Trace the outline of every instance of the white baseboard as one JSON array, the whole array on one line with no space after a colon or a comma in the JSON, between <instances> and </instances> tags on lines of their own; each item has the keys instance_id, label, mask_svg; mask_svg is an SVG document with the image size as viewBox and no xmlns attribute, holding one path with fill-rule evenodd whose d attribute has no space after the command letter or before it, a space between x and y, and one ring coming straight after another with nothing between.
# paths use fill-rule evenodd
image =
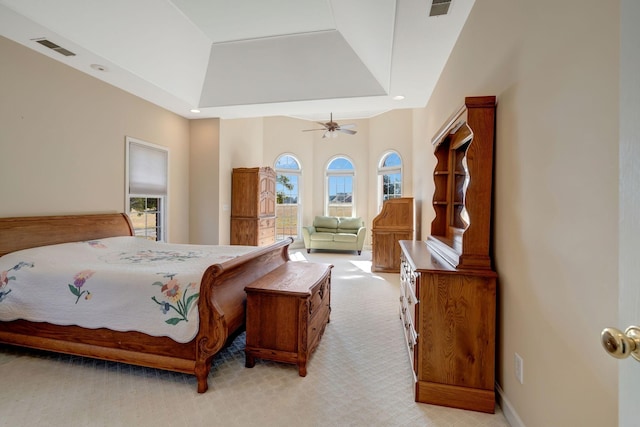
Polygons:
<instances>
[{"instance_id":1,"label":"white baseboard","mask_svg":"<svg viewBox=\"0 0 640 427\"><path fill-rule=\"evenodd\" d=\"M505 395L499 384L496 383L497 397L498 402L507 421L511 427L526 427L520 418L510 402Z\"/></svg>"}]
</instances>

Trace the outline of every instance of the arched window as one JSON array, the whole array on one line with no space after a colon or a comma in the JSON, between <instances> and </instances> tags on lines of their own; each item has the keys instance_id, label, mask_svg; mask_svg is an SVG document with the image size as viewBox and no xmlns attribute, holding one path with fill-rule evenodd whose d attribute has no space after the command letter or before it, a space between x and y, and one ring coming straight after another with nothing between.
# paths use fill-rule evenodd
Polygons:
<instances>
[{"instance_id":1,"label":"arched window","mask_svg":"<svg viewBox=\"0 0 640 427\"><path fill-rule=\"evenodd\" d=\"M276 160L274 168L276 172L276 240L283 240L288 237L298 238L300 234L301 205L299 188L300 188L301 169L299 161L292 155L288 154L283 154Z\"/></svg>"},{"instance_id":2,"label":"arched window","mask_svg":"<svg viewBox=\"0 0 640 427\"><path fill-rule=\"evenodd\" d=\"M380 211L385 200L402 197L402 161L398 153L393 151L389 151L383 155L378 166L378 186L379 190L378 205L378 210Z\"/></svg>"},{"instance_id":3,"label":"arched window","mask_svg":"<svg viewBox=\"0 0 640 427\"><path fill-rule=\"evenodd\" d=\"M354 180L355 170L351 160L343 156L339 156L331 160L328 165L326 171L325 215L335 216L350 217L355 216L354 191Z\"/></svg>"}]
</instances>

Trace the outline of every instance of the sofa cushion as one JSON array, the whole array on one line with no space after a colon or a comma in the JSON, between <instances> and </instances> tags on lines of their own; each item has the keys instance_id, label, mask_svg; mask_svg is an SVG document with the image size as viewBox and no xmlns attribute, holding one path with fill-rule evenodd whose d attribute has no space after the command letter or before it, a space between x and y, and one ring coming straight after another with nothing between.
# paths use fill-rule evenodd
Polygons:
<instances>
[{"instance_id":1,"label":"sofa cushion","mask_svg":"<svg viewBox=\"0 0 640 427\"><path fill-rule=\"evenodd\" d=\"M351 243L353 243L357 241L357 236L356 234L348 233L338 233L333 236L333 240L336 242Z\"/></svg>"},{"instance_id":2,"label":"sofa cushion","mask_svg":"<svg viewBox=\"0 0 640 427\"><path fill-rule=\"evenodd\" d=\"M351 232L351 230L358 230L362 225L362 219L358 217L341 217L336 227L340 230L350 230L346 232Z\"/></svg>"},{"instance_id":3,"label":"sofa cushion","mask_svg":"<svg viewBox=\"0 0 640 427\"><path fill-rule=\"evenodd\" d=\"M340 228L339 228L335 231L338 233L346 233L354 235L356 235L358 231L358 228L353 229L349 228L350 229Z\"/></svg>"},{"instance_id":4,"label":"sofa cushion","mask_svg":"<svg viewBox=\"0 0 640 427\"><path fill-rule=\"evenodd\" d=\"M310 240L313 241L326 241L330 242L334 241L334 233L324 232L316 232L310 235Z\"/></svg>"},{"instance_id":5,"label":"sofa cushion","mask_svg":"<svg viewBox=\"0 0 640 427\"><path fill-rule=\"evenodd\" d=\"M336 229L330 228L316 227L316 233L320 232L323 233L334 233L338 230Z\"/></svg>"},{"instance_id":6,"label":"sofa cushion","mask_svg":"<svg viewBox=\"0 0 640 427\"><path fill-rule=\"evenodd\" d=\"M334 217L320 216L316 216L313 224L315 228L316 226L316 231L327 232L335 232L338 227L338 218Z\"/></svg>"}]
</instances>

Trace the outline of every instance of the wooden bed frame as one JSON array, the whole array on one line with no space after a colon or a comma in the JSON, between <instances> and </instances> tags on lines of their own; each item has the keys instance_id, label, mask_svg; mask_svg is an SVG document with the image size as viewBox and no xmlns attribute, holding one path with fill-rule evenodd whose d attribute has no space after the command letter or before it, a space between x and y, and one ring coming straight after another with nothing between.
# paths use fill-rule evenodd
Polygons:
<instances>
[{"instance_id":1,"label":"wooden bed frame","mask_svg":"<svg viewBox=\"0 0 640 427\"><path fill-rule=\"evenodd\" d=\"M188 343L178 343L167 337L154 337L140 332L120 332L107 329L91 329L74 326L64 326L21 320L0 323L0 342L20 346L71 354L192 374L197 377L197 392L204 393L208 388L207 380L213 357L226 343L228 339L244 327L246 296L244 287L290 260L287 250L293 239L288 239L219 264L210 265L203 275L198 305L199 315L199 330L196 337ZM133 235L133 229L127 214L101 214L0 218L0 256L13 251L39 246L112 237Z\"/></svg>"}]
</instances>

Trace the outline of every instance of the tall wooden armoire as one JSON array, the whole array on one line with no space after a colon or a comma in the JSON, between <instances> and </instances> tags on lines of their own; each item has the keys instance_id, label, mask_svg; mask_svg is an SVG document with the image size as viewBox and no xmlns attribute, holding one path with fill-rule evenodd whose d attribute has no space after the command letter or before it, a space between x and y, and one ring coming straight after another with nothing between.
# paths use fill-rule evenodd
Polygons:
<instances>
[{"instance_id":1,"label":"tall wooden armoire","mask_svg":"<svg viewBox=\"0 0 640 427\"><path fill-rule=\"evenodd\" d=\"M414 202L413 198L405 197L386 200L383 204L381 212L373 219L372 226L372 271L377 272L399 272L401 252L399 244L400 240L414 240Z\"/></svg>"},{"instance_id":2,"label":"tall wooden armoire","mask_svg":"<svg viewBox=\"0 0 640 427\"><path fill-rule=\"evenodd\" d=\"M401 263L400 312L415 380L415 401L492 413L495 407L495 389L496 273L493 269L490 249L491 237L493 159L496 99L492 96L482 97L467 97L463 106L444 125L432 141L437 162L433 174L435 189L432 204L435 214L427 241L401 241L402 259Z\"/></svg>"},{"instance_id":3,"label":"tall wooden armoire","mask_svg":"<svg viewBox=\"0 0 640 427\"><path fill-rule=\"evenodd\" d=\"M256 167L254 168L234 168L232 175L231 228L230 241L232 245L266 246L275 242L275 229L276 219L275 215L276 197L276 173L271 167Z\"/></svg>"}]
</instances>

